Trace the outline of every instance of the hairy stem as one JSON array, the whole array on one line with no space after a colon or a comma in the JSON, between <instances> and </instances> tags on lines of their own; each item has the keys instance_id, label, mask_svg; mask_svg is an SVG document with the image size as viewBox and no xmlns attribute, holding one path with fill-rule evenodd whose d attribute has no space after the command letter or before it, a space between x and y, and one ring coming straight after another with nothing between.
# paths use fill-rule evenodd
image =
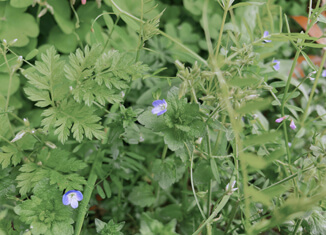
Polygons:
<instances>
[{"instance_id":1,"label":"hairy stem","mask_svg":"<svg viewBox=\"0 0 326 235\"><path fill-rule=\"evenodd\" d=\"M85 189L82 201L78 211L78 215L75 228L75 235L79 235L81 231L83 224L85 216L88 210L88 204L90 200L92 193L93 189L94 189L97 178L96 169L101 162L102 158L102 152L98 151L95 156L95 158L92 167Z\"/></svg>"}]
</instances>

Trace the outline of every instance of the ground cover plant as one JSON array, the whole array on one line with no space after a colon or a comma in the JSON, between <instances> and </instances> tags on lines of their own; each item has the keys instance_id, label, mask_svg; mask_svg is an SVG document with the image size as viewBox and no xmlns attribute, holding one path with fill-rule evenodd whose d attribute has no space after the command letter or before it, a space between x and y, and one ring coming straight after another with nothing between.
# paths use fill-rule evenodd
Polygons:
<instances>
[{"instance_id":1,"label":"ground cover plant","mask_svg":"<svg viewBox=\"0 0 326 235\"><path fill-rule=\"evenodd\" d=\"M53 234L152 235L194 234L326 234L326 185L326 119L325 96L326 92L325 47L325 1L302 0L298 1L168 0L0 0L0 211L0 234Z\"/></svg>"}]
</instances>

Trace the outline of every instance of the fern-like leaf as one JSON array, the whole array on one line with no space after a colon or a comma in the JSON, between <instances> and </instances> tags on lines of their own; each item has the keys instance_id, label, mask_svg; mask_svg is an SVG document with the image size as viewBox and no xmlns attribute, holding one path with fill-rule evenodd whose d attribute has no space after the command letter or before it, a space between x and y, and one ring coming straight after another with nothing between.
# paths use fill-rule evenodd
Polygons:
<instances>
[{"instance_id":1,"label":"fern-like leaf","mask_svg":"<svg viewBox=\"0 0 326 235\"><path fill-rule=\"evenodd\" d=\"M0 164L2 165L2 169L6 168L7 167L12 163L12 165L16 166L17 164L21 162L22 157L23 157L21 152L18 151L18 149L11 145L7 145L9 146L3 146L1 149L2 152L0 152Z\"/></svg>"},{"instance_id":2,"label":"fern-like leaf","mask_svg":"<svg viewBox=\"0 0 326 235\"><path fill-rule=\"evenodd\" d=\"M76 53L74 54L70 54L69 59L69 64L64 66L64 69L66 77L70 80L76 82L78 86L80 84L82 80L86 79L91 76L92 76L92 70L97 58L101 55L102 46L99 44L95 44L91 49L87 46L85 47L84 52L80 49L77 49Z\"/></svg>"},{"instance_id":3,"label":"fern-like leaf","mask_svg":"<svg viewBox=\"0 0 326 235\"><path fill-rule=\"evenodd\" d=\"M92 139L93 136L98 139L104 139L106 134L102 131L103 127L99 124L100 118L93 114L93 109L84 105L73 102L72 100L68 101L64 100L61 104L59 108L51 108L43 112L42 116L46 117L42 120L42 124L45 130L48 130L52 124L55 128L55 134L58 135L59 140L63 143L67 140L71 130L75 139L80 142L83 140L84 134L88 139Z\"/></svg>"},{"instance_id":4,"label":"fern-like leaf","mask_svg":"<svg viewBox=\"0 0 326 235\"><path fill-rule=\"evenodd\" d=\"M95 45L91 49L87 46L85 47L84 52L78 49L75 54L71 54L69 57L69 63L64 68L65 74L68 79L72 81L71 91L75 100L79 103L84 102L87 106L92 106L94 101L104 105L107 103L114 103L121 102L122 98L120 95L120 90L126 89L130 86L128 84L131 79L142 77L148 69L147 65L143 65L139 62L135 63L133 58L125 54L120 54L118 51L112 50L106 53L101 53L103 48L99 45Z\"/></svg>"},{"instance_id":5,"label":"fern-like leaf","mask_svg":"<svg viewBox=\"0 0 326 235\"><path fill-rule=\"evenodd\" d=\"M104 83L110 90L113 86L117 89L124 89L128 87L126 83L131 79L135 79L143 77L144 73L149 70L148 66L143 64L140 62L134 63L134 59L126 54L120 54L117 50L112 50L103 54L102 57L97 60L95 67L96 80L100 86Z\"/></svg>"},{"instance_id":6,"label":"fern-like leaf","mask_svg":"<svg viewBox=\"0 0 326 235\"><path fill-rule=\"evenodd\" d=\"M16 180L18 181L18 187L20 187L20 191L21 195L25 195L26 193L30 192L33 187L41 180L47 178L50 180L50 184L57 184L60 190L68 189L75 189L80 190L82 189L82 185L86 183L85 179L77 174L73 173L86 167L87 165L82 161L70 156L70 153L59 149L55 149L50 151L47 149L43 149L37 157L37 164L31 162L23 165L19 170L21 173L17 176Z\"/></svg>"},{"instance_id":7,"label":"fern-like leaf","mask_svg":"<svg viewBox=\"0 0 326 235\"><path fill-rule=\"evenodd\" d=\"M65 78L62 69L64 62L57 53L53 46L46 51L46 53L41 55L42 62L36 60L35 67L27 69L24 73L25 77L29 80L27 81L36 88L43 91L41 92L37 92L34 90L28 88L24 90L32 101L40 101L36 104L41 107L45 107L45 105L49 103L49 97L52 102L61 100L63 98L67 95L68 90L68 86L64 86Z\"/></svg>"}]
</instances>

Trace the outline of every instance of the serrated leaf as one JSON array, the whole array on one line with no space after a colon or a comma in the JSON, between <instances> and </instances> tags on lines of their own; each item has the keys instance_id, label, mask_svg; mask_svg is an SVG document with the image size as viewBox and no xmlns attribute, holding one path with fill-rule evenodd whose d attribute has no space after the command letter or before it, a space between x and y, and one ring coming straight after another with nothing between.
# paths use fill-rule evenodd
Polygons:
<instances>
[{"instance_id":1,"label":"serrated leaf","mask_svg":"<svg viewBox=\"0 0 326 235\"><path fill-rule=\"evenodd\" d=\"M141 235L159 234L170 235L177 235L177 233L175 232L177 221L174 219L169 222L169 223L164 225L164 224L159 221L152 218L146 213L143 213L141 219L141 226L140 231Z\"/></svg>"},{"instance_id":2,"label":"serrated leaf","mask_svg":"<svg viewBox=\"0 0 326 235\"><path fill-rule=\"evenodd\" d=\"M118 224L117 224L112 220L111 220L107 223L104 222L98 219L95 219L96 232L102 235L122 235L124 234L120 231L123 227L125 223L126 222L122 222Z\"/></svg>"},{"instance_id":3,"label":"serrated leaf","mask_svg":"<svg viewBox=\"0 0 326 235\"><path fill-rule=\"evenodd\" d=\"M36 101L40 100L44 100L48 102L48 96L54 101L59 101L65 97L66 97L68 90L68 86L62 86L65 82L62 69L64 63L65 62L61 60L54 47L50 47L45 53L41 55L42 61L43 62L35 61L35 67L27 69L23 74L27 78L29 83L35 87L41 90L38 95L40 97L37 97L37 91L27 88L27 90L32 98ZM48 95L45 94L48 92Z\"/></svg>"},{"instance_id":4,"label":"serrated leaf","mask_svg":"<svg viewBox=\"0 0 326 235\"><path fill-rule=\"evenodd\" d=\"M153 168L152 170L154 174L154 179L158 181L159 185L164 189L166 189L170 187L176 180L176 170L174 160L170 158L164 160L156 159L153 164Z\"/></svg>"},{"instance_id":5,"label":"serrated leaf","mask_svg":"<svg viewBox=\"0 0 326 235\"><path fill-rule=\"evenodd\" d=\"M45 148L40 153L37 157L38 159L38 164L32 163L23 164L19 171L23 172L18 175L16 179L18 182L18 187L21 187L20 192L23 196L32 189L36 184L36 183L42 179L49 179L49 183L52 185L58 185L60 190L68 189L82 190L82 185L86 184L85 179L81 176L72 172L80 170L88 166L82 161L70 156L70 153L62 150L58 149L49 150ZM46 166L45 170L42 166Z\"/></svg>"},{"instance_id":6,"label":"serrated leaf","mask_svg":"<svg viewBox=\"0 0 326 235\"><path fill-rule=\"evenodd\" d=\"M141 184L138 186L134 187L128 197L128 200L133 204L137 206L143 207L150 206L154 203L156 199L153 193L153 187L147 184Z\"/></svg>"},{"instance_id":7,"label":"serrated leaf","mask_svg":"<svg viewBox=\"0 0 326 235\"><path fill-rule=\"evenodd\" d=\"M67 140L71 130L73 137L80 143L85 135L89 139L93 139L93 136L98 139L104 139L106 134L102 131L103 127L99 124L100 118L93 114L93 109L83 105L76 103L72 101L63 101L60 106L60 108L51 108L43 112L42 116L46 117L42 120L42 124L46 130L53 125L55 128L55 134L58 135L59 140L63 143Z\"/></svg>"},{"instance_id":8,"label":"serrated leaf","mask_svg":"<svg viewBox=\"0 0 326 235\"><path fill-rule=\"evenodd\" d=\"M19 215L21 221L22 221L30 226L33 226L33 234L66 234L68 235L73 234L73 229L72 225L75 221L71 218L72 214L72 211L69 207L62 204L62 194L60 190L53 186L50 186L47 179L41 179L35 186L33 191L34 195L31 196L30 199L25 200L18 204L14 209L15 213Z\"/></svg>"},{"instance_id":9,"label":"serrated leaf","mask_svg":"<svg viewBox=\"0 0 326 235\"><path fill-rule=\"evenodd\" d=\"M7 167L11 164L15 166L19 163L21 162L23 156L21 152L15 147L11 145L7 145L9 146L3 146L1 149L2 152L0 152L0 164L2 165L2 169L6 168Z\"/></svg>"},{"instance_id":10,"label":"serrated leaf","mask_svg":"<svg viewBox=\"0 0 326 235\"><path fill-rule=\"evenodd\" d=\"M33 101L37 102L35 105L39 107L46 107L50 105L51 105L51 100L48 91L41 90L37 90L37 89L30 87L26 87L28 88L24 88L24 90L30 100Z\"/></svg>"}]
</instances>

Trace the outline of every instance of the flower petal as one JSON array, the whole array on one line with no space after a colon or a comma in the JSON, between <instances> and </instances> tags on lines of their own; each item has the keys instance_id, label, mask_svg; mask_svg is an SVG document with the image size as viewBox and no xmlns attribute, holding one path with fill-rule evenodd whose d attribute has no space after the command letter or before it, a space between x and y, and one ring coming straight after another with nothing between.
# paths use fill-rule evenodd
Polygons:
<instances>
[{"instance_id":1,"label":"flower petal","mask_svg":"<svg viewBox=\"0 0 326 235\"><path fill-rule=\"evenodd\" d=\"M62 198L62 203L65 205L69 205L70 203L69 196L66 194L64 194Z\"/></svg>"},{"instance_id":2,"label":"flower petal","mask_svg":"<svg viewBox=\"0 0 326 235\"><path fill-rule=\"evenodd\" d=\"M264 36L264 38L269 36L269 32L268 31L264 31L263 38Z\"/></svg>"},{"instance_id":3,"label":"flower petal","mask_svg":"<svg viewBox=\"0 0 326 235\"><path fill-rule=\"evenodd\" d=\"M163 100L157 100L153 101L152 105L155 107L156 107L165 103L167 103Z\"/></svg>"},{"instance_id":4,"label":"flower petal","mask_svg":"<svg viewBox=\"0 0 326 235\"><path fill-rule=\"evenodd\" d=\"M152 114L157 114L162 111L161 107L159 106L155 107L152 109Z\"/></svg>"},{"instance_id":5,"label":"flower petal","mask_svg":"<svg viewBox=\"0 0 326 235\"><path fill-rule=\"evenodd\" d=\"M290 128L294 130L295 128L296 130L296 126L293 120L291 120L290 127Z\"/></svg>"},{"instance_id":6,"label":"flower petal","mask_svg":"<svg viewBox=\"0 0 326 235\"><path fill-rule=\"evenodd\" d=\"M326 77L326 70L323 70L322 75L322 77Z\"/></svg>"},{"instance_id":7,"label":"flower petal","mask_svg":"<svg viewBox=\"0 0 326 235\"><path fill-rule=\"evenodd\" d=\"M76 193L76 197L78 201L81 201L83 198L83 194L79 191L74 192Z\"/></svg>"},{"instance_id":8,"label":"flower petal","mask_svg":"<svg viewBox=\"0 0 326 235\"><path fill-rule=\"evenodd\" d=\"M280 123L285 119L285 115L284 117L279 118L275 120L276 123Z\"/></svg>"},{"instance_id":9,"label":"flower petal","mask_svg":"<svg viewBox=\"0 0 326 235\"><path fill-rule=\"evenodd\" d=\"M275 64L273 67L277 72L280 68L280 61L276 60L273 60L273 64L274 62Z\"/></svg>"},{"instance_id":10,"label":"flower petal","mask_svg":"<svg viewBox=\"0 0 326 235\"><path fill-rule=\"evenodd\" d=\"M75 209L78 207L78 202L76 198L75 200L71 200L71 207Z\"/></svg>"},{"instance_id":11,"label":"flower petal","mask_svg":"<svg viewBox=\"0 0 326 235\"><path fill-rule=\"evenodd\" d=\"M168 110L166 109L163 110L157 113L157 116L159 116L166 112Z\"/></svg>"},{"instance_id":12,"label":"flower petal","mask_svg":"<svg viewBox=\"0 0 326 235\"><path fill-rule=\"evenodd\" d=\"M232 186L233 189L236 183L236 181L233 181Z\"/></svg>"}]
</instances>

